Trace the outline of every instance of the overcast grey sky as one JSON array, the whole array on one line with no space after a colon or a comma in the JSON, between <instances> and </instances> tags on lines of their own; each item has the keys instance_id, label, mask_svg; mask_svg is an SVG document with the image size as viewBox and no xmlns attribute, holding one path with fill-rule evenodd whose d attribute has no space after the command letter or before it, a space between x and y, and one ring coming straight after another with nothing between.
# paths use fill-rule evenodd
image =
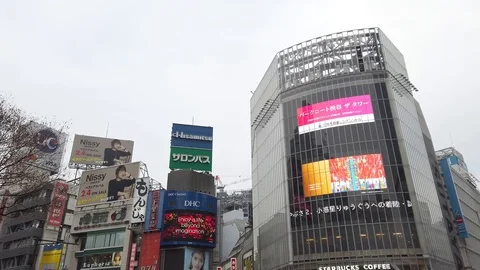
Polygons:
<instances>
[{"instance_id":1,"label":"overcast grey sky","mask_svg":"<svg viewBox=\"0 0 480 270\"><path fill-rule=\"evenodd\" d=\"M405 56L410 79L420 91L416 96L422 106L437 149L448 147L452 142L463 153L471 171L480 177L480 146L475 138L479 135L479 88L477 82L480 58L476 50L480 41L480 4L478 0L442 1L427 0L399 1L273 1L184 1L11 1L0 1L0 91L10 93L18 106L32 114L70 123L71 139L75 133L104 137L109 122L109 137L135 140L134 159L145 161L151 176L165 184L168 167L171 122L190 123L195 115L195 124L214 126L214 174L250 176L250 138L249 99L276 52L299 42L330 33L359 28L380 27ZM231 188L248 187L249 182ZM224 182L231 182L235 178L224 178Z\"/></svg>"}]
</instances>

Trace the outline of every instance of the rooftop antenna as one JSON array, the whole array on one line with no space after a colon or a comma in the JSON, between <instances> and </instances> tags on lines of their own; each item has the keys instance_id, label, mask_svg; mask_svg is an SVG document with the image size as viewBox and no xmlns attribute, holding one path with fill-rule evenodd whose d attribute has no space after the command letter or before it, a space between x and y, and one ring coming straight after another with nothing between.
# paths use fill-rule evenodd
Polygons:
<instances>
[{"instance_id":1,"label":"rooftop antenna","mask_svg":"<svg viewBox=\"0 0 480 270\"><path fill-rule=\"evenodd\" d=\"M108 135L109 127L109 122L107 122L106 134L105 136L107 139Z\"/></svg>"},{"instance_id":2,"label":"rooftop antenna","mask_svg":"<svg viewBox=\"0 0 480 270\"><path fill-rule=\"evenodd\" d=\"M450 139L452 147L455 148L454 142L452 136L451 132L449 132Z\"/></svg>"},{"instance_id":3,"label":"rooftop antenna","mask_svg":"<svg viewBox=\"0 0 480 270\"><path fill-rule=\"evenodd\" d=\"M194 125L194 116L192 116L192 125Z\"/></svg>"}]
</instances>

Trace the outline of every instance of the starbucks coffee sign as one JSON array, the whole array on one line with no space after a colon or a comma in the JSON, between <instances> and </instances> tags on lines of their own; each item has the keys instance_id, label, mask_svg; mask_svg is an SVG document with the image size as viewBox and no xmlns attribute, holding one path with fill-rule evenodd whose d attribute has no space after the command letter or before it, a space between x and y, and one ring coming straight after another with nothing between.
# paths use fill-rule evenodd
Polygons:
<instances>
[{"instance_id":1,"label":"starbucks coffee sign","mask_svg":"<svg viewBox=\"0 0 480 270\"><path fill-rule=\"evenodd\" d=\"M322 266L317 270L388 270L393 269L390 264L364 264L360 265L353 265L333 266Z\"/></svg>"}]
</instances>

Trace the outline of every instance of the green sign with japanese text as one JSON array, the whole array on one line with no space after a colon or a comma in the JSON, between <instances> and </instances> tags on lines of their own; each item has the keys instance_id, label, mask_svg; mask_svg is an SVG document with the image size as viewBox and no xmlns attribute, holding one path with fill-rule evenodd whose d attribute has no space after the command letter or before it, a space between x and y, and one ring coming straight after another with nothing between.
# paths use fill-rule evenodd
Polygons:
<instances>
[{"instance_id":1,"label":"green sign with japanese text","mask_svg":"<svg viewBox=\"0 0 480 270\"><path fill-rule=\"evenodd\" d=\"M212 151L203 149L184 148L178 147L171 147L170 158L170 169L176 169L191 170L211 172L212 168Z\"/></svg>"}]
</instances>

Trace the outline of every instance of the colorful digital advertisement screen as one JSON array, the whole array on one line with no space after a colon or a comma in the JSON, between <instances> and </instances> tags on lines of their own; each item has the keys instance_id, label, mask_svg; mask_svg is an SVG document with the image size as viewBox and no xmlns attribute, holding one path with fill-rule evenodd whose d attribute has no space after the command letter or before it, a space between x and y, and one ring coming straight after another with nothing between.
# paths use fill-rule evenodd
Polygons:
<instances>
[{"instance_id":1,"label":"colorful digital advertisement screen","mask_svg":"<svg viewBox=\"0 0 480 270\"><path fill-rule=\"evenodd\" d=\"M297 109L297 117L299 134L302 134L319 130L347 125L371 122L375 122L370 95L363 95L358 96L336 99L305 106Z\"/></svg>"},{"instance_id":2,"label":"colorful digital advertisement screen","mask_svg":"<svg viewBox=\"0 0 480 270\"><path fill-rule=\"evenodd\" d=\"M167 210L164 214L164 229L162 235L162 245L198 245L202 246L215 247L216 216L214 213L196 212L181 210Z\"/></svg>"},{"instance_id":3,"label":"colorful digital advertisement screen","mask_svg":"<svg viewBox=\"0 0 480 270\"><path fill-rule=\"evenodd\" d=\"M387 188L384 166L381 154L371 154L367 155L363 155L344 157L303 164L302 167L303 185L305 198L316 196L352 191L364 191L381 190Z\"/></svg>"}]
</instances>

